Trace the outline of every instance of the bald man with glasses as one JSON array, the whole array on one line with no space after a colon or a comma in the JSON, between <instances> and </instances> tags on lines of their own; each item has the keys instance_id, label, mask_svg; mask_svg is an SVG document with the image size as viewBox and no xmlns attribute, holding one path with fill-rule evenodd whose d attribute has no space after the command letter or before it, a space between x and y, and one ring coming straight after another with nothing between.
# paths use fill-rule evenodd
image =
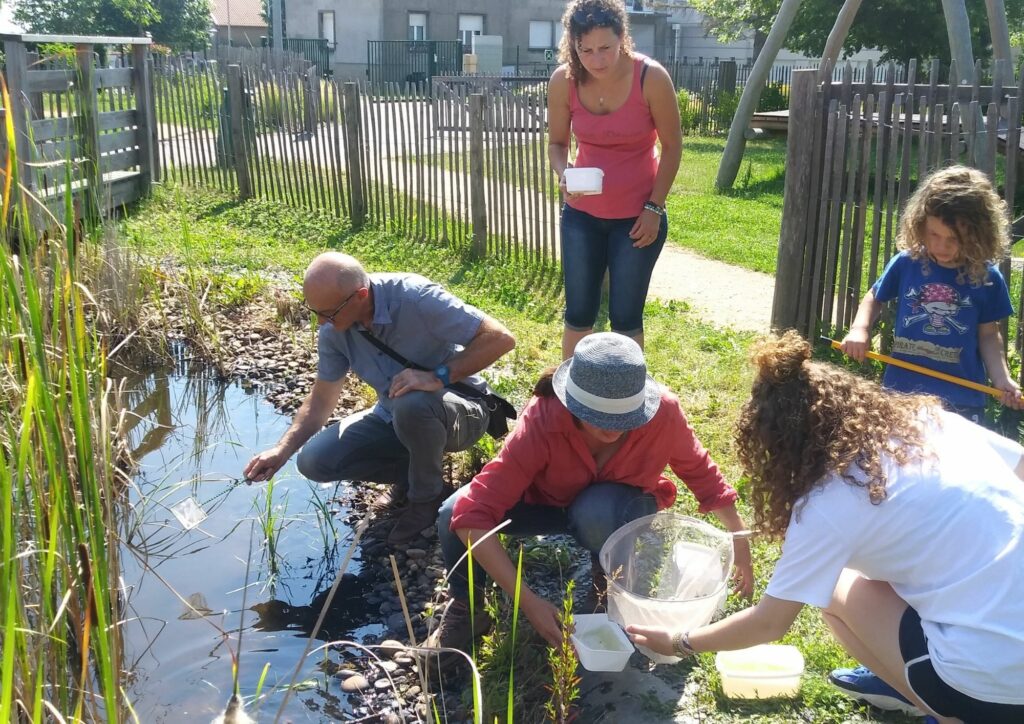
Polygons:
<instances>
[{"instance_id":1,"label":"bald man with glasses","mask_svg":"<svg viewBox=\"0 0 1024 724\"><path fill-rule=\"evenodd\" d=\"M443 452L467 449L486 432L490 413L483 400L454 392L448 385L459 381L484 394L490 391L478 373L515 347L514 337L501 323L446 291L439 285L417 274L368 274L356 259L336 251L318 255L306 270L303 282L304 303L319 321L317 378L287 431L275 446L252 457L243 472L249 481L269 480L298 450L297 465L300 473L313 481L357 480L391 484L390 498L396 502L406 498L387 541L392 545L403 545L434 524L444 498L442 466ZM377 405L326 427L350 371L377 391ZM422 369L414 369L395 360L381 345Z\"/></svg>"}]
</instances>

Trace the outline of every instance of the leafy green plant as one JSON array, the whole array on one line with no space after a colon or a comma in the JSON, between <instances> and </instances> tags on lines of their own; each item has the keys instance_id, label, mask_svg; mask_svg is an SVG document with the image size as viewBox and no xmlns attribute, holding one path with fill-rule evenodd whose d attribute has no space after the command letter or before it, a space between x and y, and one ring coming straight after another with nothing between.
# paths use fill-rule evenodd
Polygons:
<instances>
[{"instance_id":1,"label":"leafy green plant","mask_svg":"<svg viewBox=\"0 0 1024 724\"><path fill-rule=\"evenodd\" d=\"M578 662L570 637L573 630L573 599L574 581L570 580L567 585L559 618L562 631L562 640L558 646L549 649L548 658L552 676L552 682L547 688L551 696L545 706L545 711L551 722L562 724L572 721L577 715L574 705L579 696L580 677L576 674Z\"/></svg>"},{"instance_id":2,"label":"leafy green plant","mask_svg":"<svg viewBox=\"0 0 1024 724\"><path fill-rule=\"evenodd\" d=\"M685 89L680 89L677 93L677 102L679 111L681 128L684 134L688 133L695 130L695 125L698 113L697 103L691 94Z\"/></svg>"}]
</instances>

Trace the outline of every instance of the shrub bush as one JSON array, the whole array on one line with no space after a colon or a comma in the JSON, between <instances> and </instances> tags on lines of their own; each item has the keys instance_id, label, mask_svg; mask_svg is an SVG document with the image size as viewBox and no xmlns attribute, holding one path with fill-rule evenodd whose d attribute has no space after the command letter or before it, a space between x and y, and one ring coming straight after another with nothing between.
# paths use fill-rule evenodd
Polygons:
<instances>
[{"instance_id":1,"label":"shrub bush","mask_svg":"<svg viewBox=\"0 0 1024 724\"><path fill-rule=\"evenodd\" d=\"M679 111L681 128L684 134L694 130L694 126L698 112L697 106L699 102L685 89L680 89L677 94L677 100Z\"/></svg>"},{"instance_id":2,"label":"shrub bush","mask_svg":"<svg viewBox=\"0 0 1024 724\"><path fill-rule=\"evenodd\" d=\"M757 112L763 112L781 110L786 110L789 106L789 89L788 85L780 82L768 83L763 90L757 108Z\"/></svg>"}]
</instances>

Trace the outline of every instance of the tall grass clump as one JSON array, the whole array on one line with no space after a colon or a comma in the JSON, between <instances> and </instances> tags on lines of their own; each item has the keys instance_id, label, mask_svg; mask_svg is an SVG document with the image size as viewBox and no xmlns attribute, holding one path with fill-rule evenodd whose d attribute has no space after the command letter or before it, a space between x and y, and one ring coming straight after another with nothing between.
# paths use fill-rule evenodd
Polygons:
<instances>
[{"instance_id":1,"label":"tall grass clump","mask_svg":"<svg viewBox=\"0 0 1024 724\"><path fill-rule=\"evenodd\" d=\"M117 469L116 416L109 413L110 384L107 379L105 347L87 318L90 296L81 284L74 245L65 230L74 228L69 199L65 226L43 229L42 213L19 187L16 158L5 158L0 228L0 522L0 721L85 720L119 722L131 711L124 689L119 604L119 573L115 503L125 484ZM4 123L8 150L16 146L11 112ZM0 83L5 108L12 108L6 88Z\"/></svg>"}]
</instances>

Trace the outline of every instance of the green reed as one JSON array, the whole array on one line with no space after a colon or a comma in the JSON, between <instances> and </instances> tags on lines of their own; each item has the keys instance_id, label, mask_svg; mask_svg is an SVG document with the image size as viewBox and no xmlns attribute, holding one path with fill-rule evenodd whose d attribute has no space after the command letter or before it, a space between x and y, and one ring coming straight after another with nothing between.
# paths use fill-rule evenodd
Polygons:
<instances>
[{"instance_id":1,"label":"green reed","mask_svg":"<svg viewBox=\"0 0 1024 724\"><path fill-rule=\"evenodd\" d=\"M75 242L64 230L74 228L70 183L66 186L65 225L60 225L20 188L11 111L5 121L8 157L0 161L5 166L0 226L0 516L0 703L0 721L40 721L50 719L120 721L132 712L124 690L119 601L119 572L116 505L126 482L118 471L117 416L107 407L111 389L107 377L105 345L91 321L96 306L77 265ZM0 83L5 108L12 109L6 88Z\"/></svg>"}]
</instances>

